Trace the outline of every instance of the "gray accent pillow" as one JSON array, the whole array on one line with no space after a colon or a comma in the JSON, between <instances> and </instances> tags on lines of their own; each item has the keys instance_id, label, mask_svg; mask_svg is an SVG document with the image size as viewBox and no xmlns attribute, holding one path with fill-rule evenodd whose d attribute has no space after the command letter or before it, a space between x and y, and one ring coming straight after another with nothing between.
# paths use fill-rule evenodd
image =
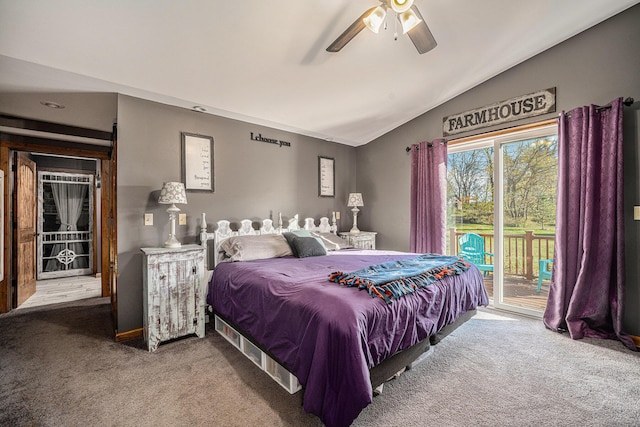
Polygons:
<instances>
[{"instance_id":1,"label":"gray accent pillow","mask_svg":"<svg viewBox=\"0 0 640 427\"><path fill-rule=\"evenodd\" d=\"M322 256L327 254L327 250L317 238L313 237L295 237L292 241L292 247L294 252L298 258L302 258L314 256Z\"/></svg>"},{"instance_id":2,"label":"gray accent pillow","mask_svg":"<svg viewBox=\"0 0 640 427\"><path fill-rule=\"evenodd\" d=\"M285 238L279 234L266 234L264 235L253 235L237 236L231 237L223 241L220 245L220 250L224 251L224 261L247 261L261 259L275 258L289 255L293 255L291 249Z\"/></svg>"},{"instance_id":3,"label":"gray accent pillow","mask_svg":"<svg viewBox=\"0 0 640 427\"><path fill-rule=\"evenodd\" d=\"M293 244L294 238L299 237L312 237L312 233L310 231L303 229L295 230L283 233L283 235L289 244L289 245L294 256L298 256L296 249ZM324 246L323 242L319 240L322 245Z\"/></svg>"},{"instance_id":4,"label":"gray accent pillow","mask_svg":"<svg viewBox=\"0 0 640 427\"><path fill-rule=\"evenodd\" d=\"M302 230L297 230L289 231L282 233L282 234L290 245L292 245L292 242L295 237L310 237L311 235L309 231L301 229Z\"/></svg>"}]
</instances>

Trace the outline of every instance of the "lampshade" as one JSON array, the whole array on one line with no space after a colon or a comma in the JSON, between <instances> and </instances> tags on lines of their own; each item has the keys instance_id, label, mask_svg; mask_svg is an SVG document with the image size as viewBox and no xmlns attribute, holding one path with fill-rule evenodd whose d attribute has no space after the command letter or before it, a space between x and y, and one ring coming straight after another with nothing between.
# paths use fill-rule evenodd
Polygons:
<instances>
[{"instance_id":1,"label":"lampshade","mask_svg":"<svg viewBox=\"0 0 640 427\"><path fill-rule=\"evenodd\" d=\"M347 206L352 207L359 207L364 206L363 202L363 198L361 193L350 193L349 196Z\"/></svg>"},{"instance_id":2,"label":"lampshade","mask_svg":"<svg viewBox=\"0 0 640 427\"><path fill-rule=\"evenodd\" d=\"M392 8L395 12L399 14L404 12L410 9L414 2L414 0L391 0L389 3Z\"/></svg>"},{"instance_id":3,"label":"lampshade","mask_svg":"<svg viewBox=\"0 0 640 427\"><path fill-rule=\"evenodd\" d=\"M420 23L422 20L417 16L413 10L410 9L398 15L403 29L403 34L405 34Z\"/></svg>"},{"instance_id":4,"label":"lampshade","mask_svg":"<svg viewBox=\"0 0 640 427\"><path fill-rule=\"evenodd\" d=\"M386 9L381 6L377 6L368 16L363 19L364 24L373 32L377 34L381 26L385 19L386 15Z\"/></svg>"},{"instance_id":5,"label":"lampshade","mask_svg":"<svg viewBox=\"0 0 640 427\"><path fill-rule=\"evenodd\" d=\"M181 182L165 182L162 189L159 197L158 202L162 204L173 204L177 203L182 204L187 204L186 192L184 184Z\"/></svg>"}]
</instances>

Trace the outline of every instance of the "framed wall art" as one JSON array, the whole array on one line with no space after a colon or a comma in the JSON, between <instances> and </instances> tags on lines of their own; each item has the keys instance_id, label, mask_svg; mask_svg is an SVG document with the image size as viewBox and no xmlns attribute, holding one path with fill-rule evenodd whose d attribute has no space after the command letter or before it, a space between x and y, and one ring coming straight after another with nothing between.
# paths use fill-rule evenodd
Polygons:
<instances>
[{"instance_id":1,"label":"framed wall art","mask_svg":"<svg viewBox=\"0 0 640 427\"><path fill-rule=\"evenodd\" d=\"M335 197L335 161L333 158L318 156L318 192L320 197Z\"/></svg>"},{"instance_id":2,"label":"framed wall art","mask_svg":"<svg viewBox=\"0 0 640 427\"><path fill-rule=\"evenodd\" d=\"M186 191L201 191L214 192L214 143L212 137L184 132L181 133L182 145L182 179L185 185Z\"/></svg>"}]
</instances>

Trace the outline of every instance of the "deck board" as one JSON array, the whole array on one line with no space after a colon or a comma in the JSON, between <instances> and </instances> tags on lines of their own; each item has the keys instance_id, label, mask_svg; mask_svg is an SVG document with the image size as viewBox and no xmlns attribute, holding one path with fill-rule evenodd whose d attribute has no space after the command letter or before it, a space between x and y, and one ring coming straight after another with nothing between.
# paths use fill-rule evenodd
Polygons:
<instances>
[{"instance_id":1,"label":"deck board","mask_svg":"<svg viewBox=\"0 0 640 427\"><path fill-rule=\"evenodd\" d=\"M550 281L542 281L541 291L537 293L537 279L532 280L528 280L522 277L509 276L505 278L503 303L537 310L543 312L546 306L549 292ZM487 274L484 279L485 286L491 299L493 299L493 274Z\"/></svg>"}]
</instances>

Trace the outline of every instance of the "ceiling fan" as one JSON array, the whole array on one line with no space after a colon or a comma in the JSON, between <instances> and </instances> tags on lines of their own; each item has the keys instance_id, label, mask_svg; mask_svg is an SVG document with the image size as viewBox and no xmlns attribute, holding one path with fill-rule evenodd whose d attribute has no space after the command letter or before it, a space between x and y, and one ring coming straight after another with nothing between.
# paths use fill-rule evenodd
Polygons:
<instances>
[{"instance_id":1,"label":"ceiling fan","mask_svg":"<svg viewBox=\"0 0 640 427\"><path fill-rule=\"evenodd\" d=\"M421 15L416 5L413 5L414 0L380 0L381 4L367 10L340 35L326 50L329 52L338 52L365 27L378 34L380 28L385 22L387 11L389 8L395 13L404 33L408 34L419 53L423 54L431 50L436 47L437 43ZM395 36L397 40L397 32Z\"/></svg>"}]
</instances>

